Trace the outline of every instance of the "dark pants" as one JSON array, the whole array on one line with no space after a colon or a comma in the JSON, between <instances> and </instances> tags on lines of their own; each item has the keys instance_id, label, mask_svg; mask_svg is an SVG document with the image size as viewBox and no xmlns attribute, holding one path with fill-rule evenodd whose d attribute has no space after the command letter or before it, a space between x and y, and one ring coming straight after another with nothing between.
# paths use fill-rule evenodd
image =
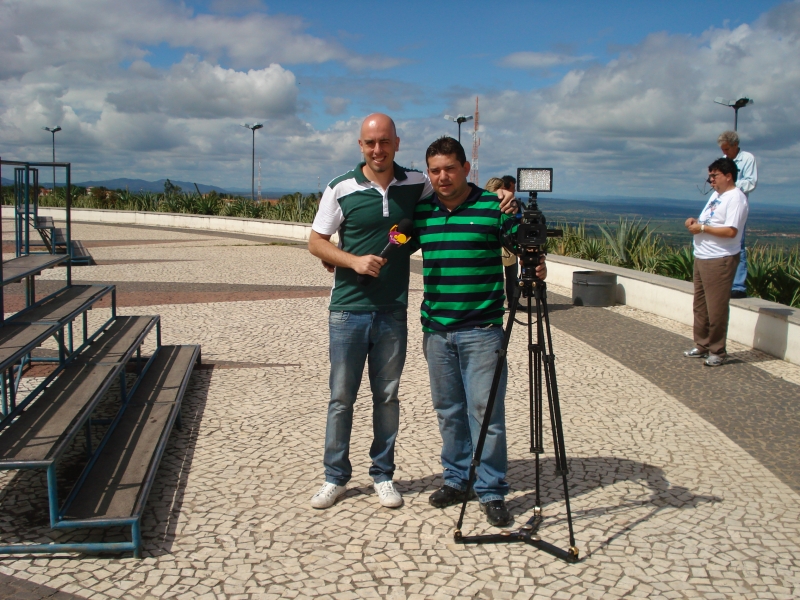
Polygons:
<instances>
[{"instance_id":1,"label":"dark pants","mask_svg":"<svg viewBox=\"0 0 800 600\"><path fill-rule=\"evenodd\" d=\"M726 341L729 317L729 305L732 282L741 257L737 255L711 259L695 259L693 276L694 290L694 300L693 304L694 320L693 332L695 344L699 350L723 356L726 354Z\"/></svg>"}]
</instances>

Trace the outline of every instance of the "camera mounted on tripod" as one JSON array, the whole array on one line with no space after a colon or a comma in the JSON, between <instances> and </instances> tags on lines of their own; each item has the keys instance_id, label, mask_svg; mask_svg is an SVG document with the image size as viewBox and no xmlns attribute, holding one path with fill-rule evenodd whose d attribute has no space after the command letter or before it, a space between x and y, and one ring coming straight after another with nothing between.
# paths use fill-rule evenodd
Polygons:
<instances>
[{"instance_id":1,"label":"camera mounted on tripod","mask_svg":"<svg viewBox=\"0 0 800 600\"><path fill-rule=\"evenodd\" d=\"M509 343L521 297L526 298L527 320L523 324L528 330L528 353L529 421L531 432L530 452L535 455L535 504L532 516L516 530L506 530L498 534L491 533L466 536L461 531L470 494L465 494L454 533L454 541L459 544L504 543L520 542L534 546L570 563L579 562L579 552L575 540L567 476L569 469L566 452L547 299L546 282L538 278L535 271L545 253L548 237L563 237L562 230L547 229L545 216L537 207L537 193L552 191L552 169L518 168L517 173L517 191L529 192L530 204L517 216L516 233L504 236L503 245L520 258L521 268L519 284L510 295L502 348L498 352L493 379L470 469L467 490L473 488L487 437L498 391L508 355ZM544 521L540 480L541 457L544 453L544 411L549 412L556 472L561 479L569 538L569 547L565 550L542 539L540 528ZM545 390L549 401L544 403Z\"/></svg>"},{"instance_id":2,"label":"camera mounted on tripod","mask_svg":"<svg viewBox=\"0 0 800 600\"><path fill-rule=\"evenodd\" d=\"M539 192L552 192L553 168L517 168L517 192L529 192L529 202L522 212L516 216L520 221L517 228L516 235L507 236L503 241L504 246L520 258L520 273L519 278L521 282L532 282L538 279L535 274L535 270L546 250L547 239L553 237L563 237L563 231L558 229L547 229L545 215L538 209L537 198Z\"/></svg>"}]
</instances>

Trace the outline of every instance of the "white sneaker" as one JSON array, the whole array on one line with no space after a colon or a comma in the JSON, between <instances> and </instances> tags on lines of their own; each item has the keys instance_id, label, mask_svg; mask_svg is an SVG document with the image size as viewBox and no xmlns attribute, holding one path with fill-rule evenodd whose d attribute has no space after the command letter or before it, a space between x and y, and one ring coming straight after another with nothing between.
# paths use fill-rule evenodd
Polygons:
<instances>
[{"instance_id":1,"label":"white sneaker","mask_svg":"<svg viewBox=\"0 0 800 600\"><path fill-rule=\"evenodd\" d=\"M379 498L380 504L385 507L392 508L397 508L403 505L403 500L401 496L394 486L392 481L390 480L379 483L374 483L374 488Z\"/></svg>"},{"instance_id":2,"label":"white sneaker","mask_svg":"<svg viewBox=\"0 0 800 600\"><path fill-rule=\"evenodd\" d=\"M311 498L311 506L316 509L325 509L330 507L346 492L346 486L335 485L331 483L325 482L316 494Z\"/></svg>"}]
</instances>

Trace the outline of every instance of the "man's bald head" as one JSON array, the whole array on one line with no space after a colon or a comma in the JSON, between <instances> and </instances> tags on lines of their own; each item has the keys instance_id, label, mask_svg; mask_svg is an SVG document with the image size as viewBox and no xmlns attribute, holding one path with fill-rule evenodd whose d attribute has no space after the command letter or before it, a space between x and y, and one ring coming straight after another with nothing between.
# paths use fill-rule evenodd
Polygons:
<instances>
[{"instance_id":1,"label":"man's bald head","mask_svg":"<svg viewBox=\"0 0 800 600\"><path fill-rule=\"evenodd\" d=\"M373 113L366 117L362 123L361 132L361 140L365 139L365 134L369 135L370 130L371 131L381 130L387 127L391 128L392 133L395 138L397 135L396 126L394 122L388 115L381 113Z\"/></svg>"},{"instance_id":2,"label":"man's bald head","mask_svg":"<svg viewBox=\"0 0 800 600\"><path fill-rule=\"evenodd\" d=\"M380 113L374 113L365 118L363 122L358 142L365 160L365 174L370 180L375 181L390 177L393 172L393 163L395 154L399 147L399 139L394 121L387 115Z\"/></svg>"}]
</instances>

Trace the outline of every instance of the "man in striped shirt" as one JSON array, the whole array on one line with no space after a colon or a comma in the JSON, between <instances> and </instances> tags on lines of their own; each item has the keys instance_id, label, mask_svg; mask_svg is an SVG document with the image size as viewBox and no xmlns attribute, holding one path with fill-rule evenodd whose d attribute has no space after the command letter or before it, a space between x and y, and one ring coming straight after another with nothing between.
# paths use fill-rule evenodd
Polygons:
<instances>
[{"instance_id":1,"label":"man in striped shirt","mask_svg":"<svg viewBox=\"0 0 800 600\"><path fill-rule=\"evenodd\" d=\"M428 363L432 398L443 442L441 457L444 473L444 485L430 496L429 502L440 509L460 502L476 493L489 524L506 527L512 520L503 498L509 490L505 479L507 464L504 405L507 371L504 366L473 491L468 488L470 466L484 416L498 356L503 341L504 277L501 255L502 237L516 229L517 219L501 212L497 196L467 182L470 167L461 143L450 137L442 137L431 144L426 153L428 172L435 193L418 204L415 213L415 233L423 253L424 296L421 308L424 353ZM537 276L546 278L546 265L537 266Z\"/></svg>"}]
</instances>

